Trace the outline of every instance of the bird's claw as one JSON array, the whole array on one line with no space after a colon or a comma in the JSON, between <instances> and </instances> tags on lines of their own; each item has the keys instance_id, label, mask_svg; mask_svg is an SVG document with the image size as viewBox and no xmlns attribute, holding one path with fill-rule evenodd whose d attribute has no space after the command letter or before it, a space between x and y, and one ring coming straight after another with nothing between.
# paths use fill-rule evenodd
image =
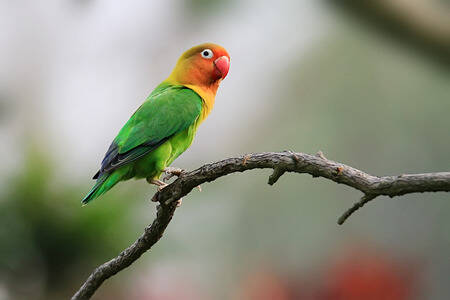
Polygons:
<instances>
[{"instance_id":1,"label":"bird's claw","mask_svg":"<svg viewBox=\"0 0 450 300\"><path fill-rule=\"evenodd\" d=\"M169 185L167 184L163 185L157 187L157 191L159 192L165 188L165 187Z\"/></svg>"},{"instance_id":2,"label":"bird's claw","mask_svg":"<svg viewBox=\"0 0 450 300\"><path fill-rule=\"evenodd\" d=\"M243 156L243 159L242 164L245 166L247 163L248 159L250 159L252 155L253 154L247 154Z\"/></svg>"},{"instance_id":3,"label":"bird's claw","mask_svg":"<svg viewBox=\"0 0 450 300\"><path fill-rule=\"evenodd\" d=\"M157 179L150 179L146 180L151 184L153 184L157 185L157 188L158 192L159 192L167 186L170 185L165 182L175 176L180 177L187 171L184 169L172 167L166 167L163 171L166 175L163 179L162 181ZM176 207L180 207L182 203L182 198L181 198L176 201ZM156 202L158 201L156 197L154 196L151 200L151 201ZM202 190L200 184L199 186L198 184L197 189L201 192ZM169 201L164 204L169 204Z\"/></svg>"},{"instance_id":4,"label":"bird's claw","mask_svg":"<svg viewBox=\"0 0 450 300\"><path fill-rule=\"evenodd\" d=\"M161 189L167 186L168 184L158 179L151 178L147 178L147 182L150 184L156 185L159 188L157 189Z\"/></svg>"},{"instance_id":5,"label":"bird's claw","mask_svg":"<svg viewBox=\"0 0 450 300\"><path fill-rule=\"evenodd\" d=\"M148 178L147 177L147 182L149 183L157 186L157 191L159 192L167 186L168 186L168 184L158 179ZM158 201L156 197L154 196L151 200L152 202L156 202Z\"/></svg>"},{"instance_id":6,"label":"bird's claw","mask_svg":"<svg viewBox=\"0 0 450 300\"><path fill-rule=\"evenodd\" d=\"M184 173L187 171L184 169L173 167L167 167L162 171L166 174L167 174L163 179L163 181L167 181L171 179L171 178L175 176L179 177Z\"/></svg>"}]
</instances>

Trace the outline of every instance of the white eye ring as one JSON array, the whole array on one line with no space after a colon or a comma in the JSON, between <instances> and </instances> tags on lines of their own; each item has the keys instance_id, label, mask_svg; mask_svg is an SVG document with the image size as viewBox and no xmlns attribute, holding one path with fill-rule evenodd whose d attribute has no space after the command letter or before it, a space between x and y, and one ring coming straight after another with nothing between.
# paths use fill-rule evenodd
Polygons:
<instances>
[{"instance_id":1,"label":"white eye ring","mask_svg":"<svg viewBox=\"0 0 450 300\"><path fill-rule=\"evenodd\" d=\"M204 49L203 51L202 49L201 55L202 57L207 59L211 59L214 55L213 51L209 49Z\"/></svg>"}]
</instances>

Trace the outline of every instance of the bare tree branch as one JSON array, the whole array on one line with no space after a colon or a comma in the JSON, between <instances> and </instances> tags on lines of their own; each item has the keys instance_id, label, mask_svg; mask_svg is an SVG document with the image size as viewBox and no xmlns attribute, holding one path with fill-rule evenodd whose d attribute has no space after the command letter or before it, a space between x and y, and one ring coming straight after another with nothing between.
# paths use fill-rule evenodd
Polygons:
<instances>
[{"instance_id":1,"label":"bare tree branch","mask_svg":"<svg viewBox=\"0 0 450 300\"><path fill-rule=\"evenodd\" d=\"M285 172L306 173L316 177L322 177L354 188L364 193L363 197L339 219L338 223L342 224L351 214L368 202L379 196L387 196L391 197L420 192L450 192L450 172L415 174L377 177L366 173L347 165L329 160L320 152L315 155L287 151L278 153L273 152L250 154L205 165L193 171L182 173L179 178L162 190L154 195L152 200L160 202L157 211L157 216L151 225L147 227L141 237L116 257L95 269L82 286L72 298L72 300L89 299L104 281L130 265L155 244L162 236L176 209L176 201L187 194L194 188L205 182L210 182L220 177L233 173L256 169L274 169L273 173L269 178L268 184L273 185Z\"/></svg>"}]
</instances>

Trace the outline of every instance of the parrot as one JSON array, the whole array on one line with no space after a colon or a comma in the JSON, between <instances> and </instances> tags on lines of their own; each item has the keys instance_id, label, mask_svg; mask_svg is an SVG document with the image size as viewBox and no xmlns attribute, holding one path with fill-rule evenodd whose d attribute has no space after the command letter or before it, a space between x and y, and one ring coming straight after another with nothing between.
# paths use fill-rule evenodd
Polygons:
<instances>
[{"instance_id":1,"label":"parrot","mask_svg":"<svg viewBox=\"0 0 450 300\"><path fill-rule=\"evenodd\" d=\"M216 93L221 82L227 75L230 67L230 56L224 47L211 43L205 43L189 49L181 55L169 77L156 87L120 130L108 149L101 163L100 168L93 178L97 181L81 202L84 205L104 194L119 182L128 180L132 178L140 179L145 178L148 183L156 185L159 190L168 185L159 179L163 172L170 172L170 164L191 145L199 125L205 120L210 113L214 105Z\"/></svg>"}]
</instances>

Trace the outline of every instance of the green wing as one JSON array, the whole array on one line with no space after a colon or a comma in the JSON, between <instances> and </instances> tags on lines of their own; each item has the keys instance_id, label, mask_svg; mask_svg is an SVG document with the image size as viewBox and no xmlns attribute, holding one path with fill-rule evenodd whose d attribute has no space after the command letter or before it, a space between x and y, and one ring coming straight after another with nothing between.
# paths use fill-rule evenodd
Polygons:
<instances>
[{"instance_id":1,"label":"green wing","mask_svg":"<svg viewBox=\"0 0 450 300\"><path fill-rule=\"evenodd\" d=\"M102 162L100 170L94 177L95 180L100 174L108 173L124 165L131 163L155 149L177 133L184 130L194 123L200 115L202 107L202 101L199 95L192 90L182 86L172 86L165 84L158 87L132 116L120 131L109 148Z\"/></svg>"}]
</instances>

